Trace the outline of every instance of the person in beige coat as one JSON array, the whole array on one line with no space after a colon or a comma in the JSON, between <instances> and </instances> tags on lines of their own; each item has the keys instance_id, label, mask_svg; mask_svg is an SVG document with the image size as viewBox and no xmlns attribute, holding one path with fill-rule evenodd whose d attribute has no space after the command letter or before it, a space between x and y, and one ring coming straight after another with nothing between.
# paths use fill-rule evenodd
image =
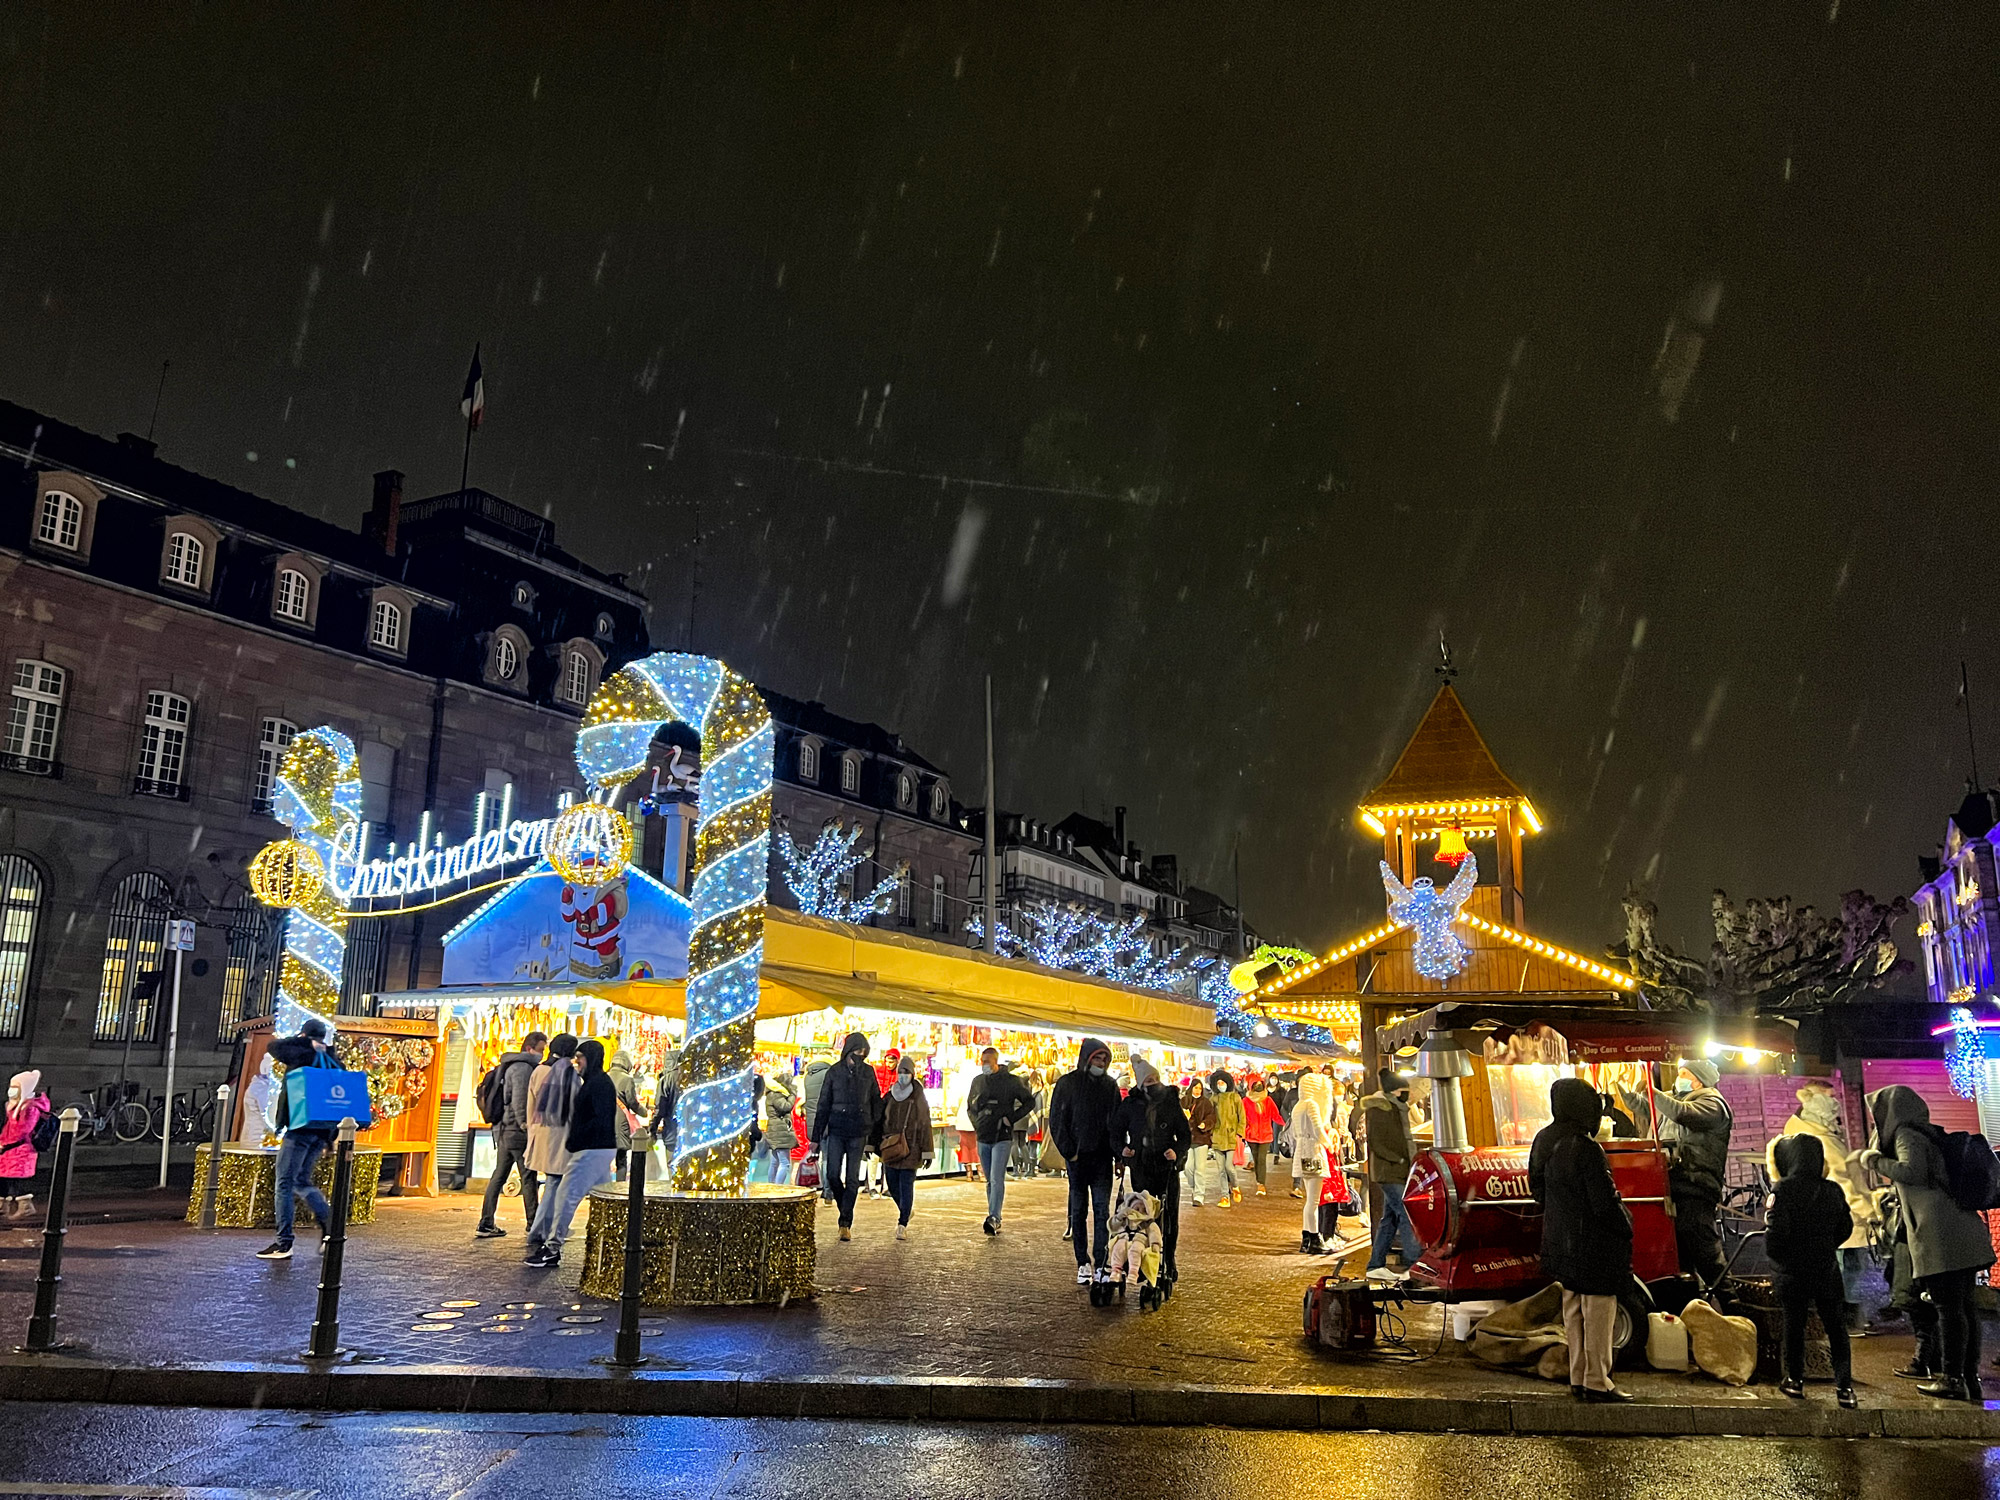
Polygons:
<instances>
[{"instance_id":1,"label":"person in beige coat","mask_svg":"<svg viewBox=\"0 0 2000 1500\"><path fill-rule=\"evenodd\" d=\"M1878 1217L1860 1166L1860 1152L1849 1148L1842 1123L1839 1096L1826 1084L1809 1082L1795 1092L1800 1106L1767 1146L1767 1169L1774 1184L1781 1176L1776 1159L1779 1140L1806 1133L1820 1139L1825 1162L1825 1177L1841 1187L1854 1227L1840 1248L1840 1263L1848 1331L1861 1333L1863 1318L1859 1286L1866 1267L1871 1222Z\"/></svg>"}]
</instances>

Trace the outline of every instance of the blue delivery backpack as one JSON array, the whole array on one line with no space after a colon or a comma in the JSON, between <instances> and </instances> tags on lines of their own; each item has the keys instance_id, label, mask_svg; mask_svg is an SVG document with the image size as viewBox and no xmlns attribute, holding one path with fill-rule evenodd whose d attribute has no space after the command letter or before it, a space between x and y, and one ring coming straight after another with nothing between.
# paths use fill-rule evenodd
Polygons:
<instances>
[{"instance_id":1,"label":"blue delivery backpack","mask_svg":"<svg viewBox=\"0 0 2000 1500\"><path fill-rule=\"evenodd\" d=\"M290 1070L285 1078L289 1129L337 1129L341 1120L352 1116L358 1129L367 1129L373 1121L366 1073L340 1069L329 1054L319 1052L312 1066Z\"/></svg>"}]
</instances>

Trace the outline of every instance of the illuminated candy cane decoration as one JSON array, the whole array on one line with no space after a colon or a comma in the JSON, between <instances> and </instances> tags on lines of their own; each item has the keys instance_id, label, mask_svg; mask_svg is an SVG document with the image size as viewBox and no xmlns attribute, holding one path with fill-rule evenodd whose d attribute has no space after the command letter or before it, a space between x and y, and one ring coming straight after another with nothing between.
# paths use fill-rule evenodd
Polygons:
<instances>
[{"instance_id":1,"label":"illuminated candy cane decoration","mask_svg":"<svg viewBox=\"0 0 2000 1500\"><path fill-rule=\"evenodd\" d=\"M740 1191L744 1184L754 1112L750 1072L763 952L771 818L774 727L755 684L712 658L661 652L622 669L604 682L592 699L577 739L577 761L597 797L604 797L642 773L654 735L667 723L680 722L699 730L702 747L702 783L686 1000L687 1030L677 1109L678 1151L673 1164L673 1186L679 1190Z\"/></svg>"},{"instance_id":2,"label":"illuminated candy cane decoration","mask_svg":"<svg viewBox=\"0 0 2000 1500\"><path fill-rule=\"evenodd\" d=\"M322 726L297 735L283 758L273 797L273 815L292 829L294 837L268 845L252 860L249 872L253 893L268 905L287 909L275 1024L278 1035L293 1035L311 1015L326 1021L331 1034L339 1006L348 916L335 891L351 883L363 788L354 744L340 732Z\"/></svg>"}]
</instances>

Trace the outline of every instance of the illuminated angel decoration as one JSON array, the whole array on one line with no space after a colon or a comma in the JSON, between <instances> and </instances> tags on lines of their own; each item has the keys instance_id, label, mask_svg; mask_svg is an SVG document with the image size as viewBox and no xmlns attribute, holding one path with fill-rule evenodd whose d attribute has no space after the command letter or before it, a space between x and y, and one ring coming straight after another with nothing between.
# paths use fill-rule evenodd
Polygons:
<instances>
[{"instance_id":1,"label":"illuminated angel decoration","mask_svg":"<svg viewBox=\"0 0 2000 1500\"><path fill-rule=\"evenodd\" d=\"M1449 885L1440 894L1429 877L1418 877L1409 888L1403 886L1386 860L1379 864L1389 901L1389 917L1416 929L1414 962L1418 973L1430 979L1445 981L1464 971L1471 952L1451 929L1477 884L1477 857L1468 854Z\"/></svg>"}]
</instances>

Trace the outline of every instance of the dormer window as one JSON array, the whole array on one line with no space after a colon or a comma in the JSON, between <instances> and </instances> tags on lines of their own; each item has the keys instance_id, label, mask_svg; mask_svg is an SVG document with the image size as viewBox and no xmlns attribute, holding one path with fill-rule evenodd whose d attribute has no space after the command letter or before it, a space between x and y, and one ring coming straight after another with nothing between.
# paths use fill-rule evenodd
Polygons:
<instances>
[{"instance_id":1,"label":"dormer window","mask_svg":"<svg viewBox=\"0 0 2000 1500\"><path fill-rule=\"evenodd\" d=\"M192 589L200 586L206 550L201 540L189 533L175 532L169 536L164 581Z\"/></svg>"},{"instance_id":2,"label":"dormer window","mask_svg":"<svg viewBox=\"0 0 2000 1500\"><path fill-rule=\"evenodd\" d=\"M76 497L66 492L51 489L42 496L37 533L38 540L47 545L73 552L80 549L84 514L83 505Z\"/></svg>"},{"instance_id":3,"label":"dormer window","mask_svg":"<svg viewBox=\"0 0 2000 1500\"><path fill-rule=\"evenodd\" d=\"M817 783L819 776L819 748L817 743L811 740L802 740L798 748L798 776L801 781L807 783Z\"/></svg>"},{"instance_id":4,"label":"dormer window","mask_svg":"<svg viewBox=\"0 0 2000 1500\"><path fill-rule=\"evenodd\" d=\"M840 774L842 792L849 795L858 795L860 788L860 758L852 753L842 757Z\"/></svg>"},{"instance_id":5,"label":"dormer window","mask_svg":"<svg viewBox=\"0 0 2000 1500\"><path fill-rule=\"evenodd\" d=\"M899 807L907 809L915 805L915 783L913 777L906 771L899 774L897 782L897 803Z\"/></svg>"},{"instance_id":6,"label":"dormer window","mask_svg":"<svg viewBox=\"0 0 2000 1500\"><path fill-rule=\"evenodd\" d=\"M495 630L489 643L484 675L488 684L518 692L526 687L526 659L530 648L528 640L518 627L508 624Z\"/></svg>"},{"instance_id":7,"label":"dormer window","mask_svg":"<svg viewBox=\"0 0 2000 1500\"><path fill-rule=\"evenodd\" d=\"M504 636L496 639L494 659L494 670L497 677L504 681L511 681L519 667L518 651L513 642Z\"/></svg>"},{"instance_id":8,"label":"dormer window","mask_svg":"<svg viewBox=\"0 0 2000 1500\"><path fill-rule=\"evenodd\" d=\"M598 684L605 658L597 646L591 642L578 637L562 643L557 652L558 669L555 686L555 694L559 702L577 708L587 707Z\"/></svg>"},{"instance_id":9,"label":"dormer window","mask_svg":"<svg viewBox=\"0 0 2000 1500\"><path fill-rule=\"evenodd\" d=\"M586 703L589 697L591 672L588 659L582 652L572 650L567 655L564 674L565 693L570 702L579 704Z\"/></svg>"},{"instance_id":10,"label":"dormer window","mask_svg":"<svg viewBox=\"0 0 2000 1500\"><path fill-rule=\"evenodd\" d=\"M532 586L523 580L514 585L512 593L512 604L516 609L532 610L535 604L536 594Z\"/></svg>"},{"instance_id":11,"label":"dormer window","mask_svg":"<svg viewBox=\"0 0 2000 1500\"><path fill-rule=\"evenodd\" d=\"M273 614L280 618L297 623L306 622L311 583L305 575L294 568L279 569L274 592Z\"/></svg>"},{"instance_id":12,"label":"dormer window","mask_svg":"<svg viewBox=\"0 0 2000 1500\"><path fill-rule=\"evenodd\" d=\"M614 635L615 625L611 616L607 613L600 613L596 619L594 633L598 640L608 640Z\"/></svg>"},{"instance_id":13,"label":"dormer window","mask_svg":"<svg viewBox=\"0 0 2000 1500\"><path fill-rule=\"evenodd\" d=\"M933 783L930 794L930 813L933 818L940 819L946 815L948 804L947 794L942 783Z\"/></svg>"},{"instance_id":14,"label":"dormer window","mask_svg":"<svg viewBox=\"0 0 2000 1500\"><path fill-rule=\"evenodd\" d=\"M412 600L399 589L383 586L374 589L369 609L368 622L368 646L375 651L401 657L407 655L411 631Z\"/></svg>"},{"instance_id":15,"label":"dormer window","mask_svg":"<svg viewBox=\"0 0 2000 1500\"><path fill-rule=\"evenodd\" d=\"M222 536L207 520L194 516L182 515L168 518L165 523L160 558L160 582L172 588L207 595L212 587L215 561Z\"/></svg>"}]
</instances>

